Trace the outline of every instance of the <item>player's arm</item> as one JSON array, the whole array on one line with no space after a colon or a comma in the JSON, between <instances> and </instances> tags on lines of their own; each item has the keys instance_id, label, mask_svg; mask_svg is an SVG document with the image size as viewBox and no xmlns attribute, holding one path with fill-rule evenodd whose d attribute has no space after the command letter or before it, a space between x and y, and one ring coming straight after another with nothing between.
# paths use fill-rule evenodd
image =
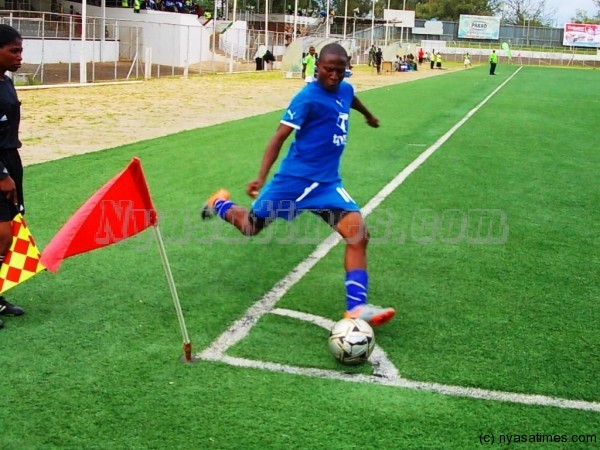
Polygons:
<instances>
[{"instance_id":1,"label":"player's arm","mask_svg":"<svg viewBox=\"0 0 600 450\"><path fill-rule=\"evenodd\" d=\"M351 108L361 113L365 118L367 122L370 126L375 128L379 127L379 120L374 116L372 114L362 103L358 98L359 97L354 96L352 101Z\"/></svg>"},{"instance_id":2,"label":"player's arm","mask_svg":"<svg viewBox=\"0 0 600 450\"><path fill-rule=\"evenodd\" d=\"M259 171L258 177L247 185L247 194L255 198L265 182L272 166L277 159L285 141L292 132L293 128L286 124L280 123L275 133L268 143L265 151Z\"/></svg>"}]
</instances>

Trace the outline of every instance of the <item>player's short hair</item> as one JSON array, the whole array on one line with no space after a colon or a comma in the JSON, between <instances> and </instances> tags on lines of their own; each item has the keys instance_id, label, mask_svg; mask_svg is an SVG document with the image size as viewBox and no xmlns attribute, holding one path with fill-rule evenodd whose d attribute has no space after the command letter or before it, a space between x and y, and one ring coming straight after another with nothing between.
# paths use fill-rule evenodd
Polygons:
<instances>
[{"instance_id":1,"label":"player's short hair","mask_svg":"<svg viewBox=\"0 0 600 450\"><path fill-rule=\"evenodd\" d=\"M324 46L321 50L319 56L320 59L327 55L333 55L342 57L348 60L348 55L345 49L339 44L335 43L331 43Z\"/></svg>"},{"instance_id":2,"label":"player's short hair","mask_svg":"<svg viewBox=\"0 0 600 450\"><path fill-rule=\"evenodd\" d=\"M22 40L22 36L17 30L10 26L5 24L0 24L0 47L4 47L4 46L13 42L16 40Z\"/></svg>"}]
</instances>

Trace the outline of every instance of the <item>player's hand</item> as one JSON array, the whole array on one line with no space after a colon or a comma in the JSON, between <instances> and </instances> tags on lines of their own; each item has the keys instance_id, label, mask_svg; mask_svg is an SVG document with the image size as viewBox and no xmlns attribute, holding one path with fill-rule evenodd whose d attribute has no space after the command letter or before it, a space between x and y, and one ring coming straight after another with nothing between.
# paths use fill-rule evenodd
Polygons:
<instances>
[{"instance_id":1,"label":"player's hand","mask_svg":"<svg viewBox=\"0 0 600 450\"><path fill-rule=\"evenodd\" d=\"M18 204L18 200L15 182L9 175L5 178L0 180L0 191L7 199L9 201L16 205Z\"/></svg>"},{"instance_id":2,"label":"player's hand","mask_svg":"<svg viewBox=\"0 0 600 450\"><path fill-rule=\"evenodd\" d=\"M260 180L257 179L252 181L247 184L246 189L247 194L252 198L256 198L258 195L264 183Z\"/></svg>"},{"instance_id":3,"label":"player's hand","mask_svg":"<svg viewBox=\"0 0 600 450\"><path fill-rule=\"evenodd\" d=\"M368 125L374 128L378 128L379 126L379 121L376 117L372 116L370 116L366 118L366 120Z\"/></svg>"}]
</instances>

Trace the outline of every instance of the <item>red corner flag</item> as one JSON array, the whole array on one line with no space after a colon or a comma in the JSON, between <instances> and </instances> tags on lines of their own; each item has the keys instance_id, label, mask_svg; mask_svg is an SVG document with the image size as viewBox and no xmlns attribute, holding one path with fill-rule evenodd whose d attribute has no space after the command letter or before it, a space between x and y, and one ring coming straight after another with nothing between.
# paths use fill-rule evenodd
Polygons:
<instances>
[{"instance_id":1,"label":"red corner flag","mask_svg":"<svg viewBox=\"0 0 600 450\"><path fill-rule=\"evenodd\" d=\"M107 246L130 237L157 223L157 215L150 195L139 159L134 157L127 168L108 182L83 204L52 239L42 253L41 262L50 271L57 272L63 260L69 257Z\"/></svg>"}]
</instances>

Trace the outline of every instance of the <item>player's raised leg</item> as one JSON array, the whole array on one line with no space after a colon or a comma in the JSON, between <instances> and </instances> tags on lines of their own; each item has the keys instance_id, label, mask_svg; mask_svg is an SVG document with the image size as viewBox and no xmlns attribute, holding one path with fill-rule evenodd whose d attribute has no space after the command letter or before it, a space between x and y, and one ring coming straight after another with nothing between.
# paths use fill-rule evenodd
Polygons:
<instances>
[{"instance_id":1,"label":"player's raised leg","mask_svg":"<svg viewBox=\"0 0 600 450\"><path fill-rule=\"evenodd\" d=\"M391 308L383 308L367 303L368 284L367 257L366 253L369 237L368 231L360 212L352 211L343 216L335 228L346 241L345 258L346 282L346 311L343 317L363 319L373 326L379 326L391 320L395 314L395 310Z\"/></svg>"},{"instance_id":2,"label":"player's raised leg","mask_svg":"<svg viewBox=\"0 0 600 450\"><path fill-rule=\"evenodd\" d=\"M251 217L250 211L246 208L238 205L231 201L229 191L221 188L211 195L204 204L201 211L201 215L202 219L206 220L210 219L216 215L235 226L240 232L246 236L252 236L257 234L263 229Z\"/></svg>"}]
</instances>

